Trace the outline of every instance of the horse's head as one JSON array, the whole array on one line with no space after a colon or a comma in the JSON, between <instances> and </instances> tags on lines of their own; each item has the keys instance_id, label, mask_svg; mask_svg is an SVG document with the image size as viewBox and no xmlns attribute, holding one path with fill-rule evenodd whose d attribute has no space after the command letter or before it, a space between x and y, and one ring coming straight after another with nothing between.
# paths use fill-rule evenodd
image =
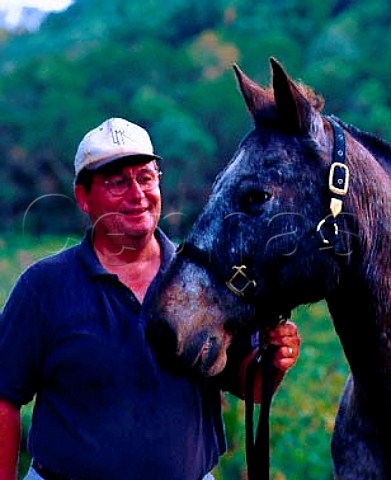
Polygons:
<instances>
[{"instance_id":1,"label":"horse's head","mask_svg":"<svg viewBox=\"0 0 391 480\"><path fill-rule=\"evenodd\" d=\"M338 273L338 263L330 251L327 237L335 235L335 222L330 222L331 232L325 224L317 233L317 227L323 218L330 217L330 193L328 180L335 140L331 123L320 114L324 101L307 87L292 80L277 61L271 59L273 81L271 86L265 89L256 84L235 67L240 88L256 127L241 143L229 164L216 180L210 199L181 247L160 292L157 309L149 331L150 339L164 357L179 357L184 364L198 368L203 374L212 375L221 371L226 362L226 351L232 335L239 329L267 326L299 304L320 300L331 287Z\"/></svg>"}]
</instances>

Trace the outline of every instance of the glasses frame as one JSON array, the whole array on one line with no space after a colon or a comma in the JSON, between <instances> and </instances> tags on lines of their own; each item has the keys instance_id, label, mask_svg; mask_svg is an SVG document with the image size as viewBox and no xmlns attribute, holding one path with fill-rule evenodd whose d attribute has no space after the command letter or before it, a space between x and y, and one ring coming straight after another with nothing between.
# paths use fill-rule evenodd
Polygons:
<instances>
[{"instance_id":1,"label":"glasses frame","mask_svg":"<svg viewBox=\"0 0 391 480\"><path fill-rule=\"evenodd\" d=\"M141 184L137 180L137 173L133 176L129 177L125 176L121 176L125 183L122 190L120 191L113 190L112 180L106 179L103 183L105 187L110 194L115 197L119 197L124 195L132 186L135 181L142 192L148 192L154 190L160 183L160 178L163 172L159 170L152 170L149 172L147 173L152 173L156 175L154 183L152 186L147 187ZM139 172L142 173L142 171Z\"/></svg>"}]
</instances>

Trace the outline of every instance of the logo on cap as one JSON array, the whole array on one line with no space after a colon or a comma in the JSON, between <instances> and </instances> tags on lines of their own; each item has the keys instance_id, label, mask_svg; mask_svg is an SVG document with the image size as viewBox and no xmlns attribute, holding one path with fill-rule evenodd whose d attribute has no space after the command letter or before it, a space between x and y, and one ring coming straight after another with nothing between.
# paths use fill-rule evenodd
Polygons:
<instances>
[{"instance_id":1,"label":"logo on cap","mask_svg":"<svg viewBox=\"0 0 391 480\"><path fill-rule=\"evenodd\" d=\"M130 141L131 139L125 135L125 130L117 130L111 129L111 132L113 143L117 145L126 145L125 138L129 138Z\"/></svg>"}]
</instances>

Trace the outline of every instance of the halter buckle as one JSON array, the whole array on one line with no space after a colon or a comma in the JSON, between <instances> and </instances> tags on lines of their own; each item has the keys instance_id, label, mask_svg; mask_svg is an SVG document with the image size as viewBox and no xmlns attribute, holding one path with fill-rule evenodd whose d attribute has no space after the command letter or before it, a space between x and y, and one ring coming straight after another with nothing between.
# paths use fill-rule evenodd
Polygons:
<instances>
[{"instance_id":1,"label":"halter buckle","mask_svg":"<svg viewBox=\"0 0 391 480\"><path fill-rule=\"evenodd\" d=\"M349 170L347 166L343 163L339 162L335 162L330 165L329 180L329 190L333 193L337 195L343 196L347 194L348 190L349 182Z\"/></svg>"},{"instance_id":2,"label":"halter buckle","mask_svg":"<svg viewBox=\"0 0 391 480\"><path fill-rule=\"evenodd\" d=\"M250 279L246 273L247 267L246 265L241 265L239 266L233 266L232 269L234 272L231 278L226 282L226 286L228 287L231 292L240 297L244 297L246 289L251 286L256 289L257 284L255 280ZM236 281L236 285L232 282Z\"/></svg>"}]
</instances>

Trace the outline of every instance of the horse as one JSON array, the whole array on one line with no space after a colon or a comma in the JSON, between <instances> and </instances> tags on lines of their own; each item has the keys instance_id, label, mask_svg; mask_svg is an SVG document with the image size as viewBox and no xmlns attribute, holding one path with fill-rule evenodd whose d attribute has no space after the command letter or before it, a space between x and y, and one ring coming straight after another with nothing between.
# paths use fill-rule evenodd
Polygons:
<instances>
[{"instance_id":1,"label":"horse","mask_svg":"<svg viewBox=\"0 0 391 480\"><path fill-rule=\"evenodd\" d=\"M307 85L292 79L276 59L270 57L272 81L265 88L252 80L234 64L238 85L254 124L254 129L242 140L232 158L216 178L208 201L180 247L159 292L150 333L168 357L207 376L219 374L225 366L230 342L240 331L272 328L281 318L288 318L291 311L299 305L325 300L350 368L350 374L341 396L331 443L335 479L347 480L389 480L391 476L391 450L389 438L391 421L391 145L377 136L323 113L324 98Z\"/></svg>"}]
</instances>

